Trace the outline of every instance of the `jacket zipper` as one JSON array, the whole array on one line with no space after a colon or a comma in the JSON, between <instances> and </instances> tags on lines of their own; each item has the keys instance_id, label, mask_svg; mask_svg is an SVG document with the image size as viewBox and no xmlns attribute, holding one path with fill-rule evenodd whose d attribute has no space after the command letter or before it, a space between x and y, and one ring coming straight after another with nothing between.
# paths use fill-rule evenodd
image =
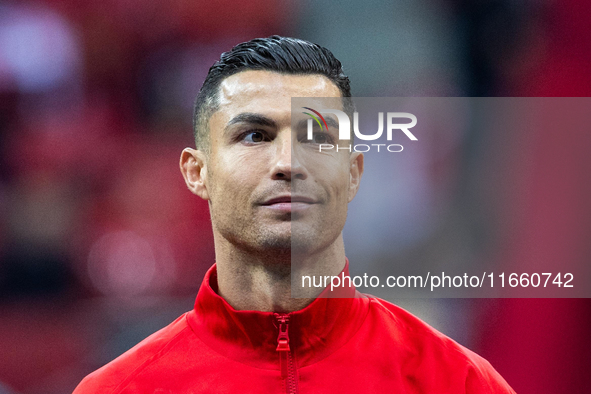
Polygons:
<instances>
[{"instance_id":1,"label":"jacket zipper","mask_svg":"<svg viewBox=\"0 0 591 394\"><path fill-rule=\"evenodd\" d=\"M289 343L289 314L275 314L279 328L276 351L279 353L281 376L282 379L286 380L286 394L298 394L297 376L297 372L295 363L293 359L293 355Z\"/></svg>"}]
</instances>

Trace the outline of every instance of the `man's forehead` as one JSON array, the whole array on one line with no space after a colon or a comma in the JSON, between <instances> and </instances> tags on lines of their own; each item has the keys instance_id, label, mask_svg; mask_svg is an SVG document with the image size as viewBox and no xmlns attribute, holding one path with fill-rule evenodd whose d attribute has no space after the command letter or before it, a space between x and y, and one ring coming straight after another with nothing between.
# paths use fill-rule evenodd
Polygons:
<instances>
[{"instance_id":1,"label":"man's forehead","mask_svg":"<svg viewBox=\"0 0 591 394\"><path fill-rule=\"evenodd\" d=\"M325 76L319 74L299 75L283 74L271 71L255 70L248 70L233 75L223 80L220 86L218 105L218 110L223 110L224 107L235 107L270 106L274 107L281 106L290 109L292 97L340 97L341 93L337 86Z\"/></svg>"}]
</instances>

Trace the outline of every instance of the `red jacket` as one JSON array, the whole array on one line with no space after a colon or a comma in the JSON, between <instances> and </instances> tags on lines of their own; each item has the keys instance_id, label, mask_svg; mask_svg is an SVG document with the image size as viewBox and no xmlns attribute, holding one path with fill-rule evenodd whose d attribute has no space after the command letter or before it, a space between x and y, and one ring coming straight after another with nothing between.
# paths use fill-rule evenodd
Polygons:
<instances>
[{"instance_id":1,"label":"red jacket","mask_svg":"<svg viewBox=\"0 0 591 394\"><path fill-rule=\"evenodd\" d=\"M399 307L374 297L361 294L354 289L342 289L352 298L318 298L302 310L286 314L252 311L236 311L216 293L217 283L215 264L205 276L193 309L110 363L86 377L75 390L75 394L100 393L284 393L449 393L515 393L487 361L450 339ZM346 265L345 275L350 274Z\"/></svg>"}]
</instances>

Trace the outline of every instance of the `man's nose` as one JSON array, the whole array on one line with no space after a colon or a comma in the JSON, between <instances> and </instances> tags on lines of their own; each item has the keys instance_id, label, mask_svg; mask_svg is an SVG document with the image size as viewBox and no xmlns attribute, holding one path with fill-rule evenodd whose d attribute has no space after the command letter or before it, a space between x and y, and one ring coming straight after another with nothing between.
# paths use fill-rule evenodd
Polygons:
<instances>
[{"instance_id":1,"label":"man's nose","mask_svg":"<svg viewBox=\"0 0 591 394\"><path fill-rule=\"evenodd\" d=\"M286 180L290 181L293 179L305 180L308 176L307 172L300 160L298 154L294 152L291 132L280 133L280 134L275 140L275 149L274 166L272 170L272 178L278 180Z\"/></svg>"}]
</instances>

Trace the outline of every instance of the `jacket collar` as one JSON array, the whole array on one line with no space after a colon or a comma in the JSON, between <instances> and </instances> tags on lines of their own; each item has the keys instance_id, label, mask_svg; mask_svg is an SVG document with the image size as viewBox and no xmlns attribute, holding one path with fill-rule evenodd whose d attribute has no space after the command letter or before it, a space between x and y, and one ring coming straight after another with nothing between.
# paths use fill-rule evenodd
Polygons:
<instances>
[{"instance_id":1,"label":"jacket collar","mask_svg":"<svg viewBox=\"0 0 591 394\"><path fill-rule=\"evenodd\" d=\"M196 335L204 342L219 353L231 359L265 369L279 369L277 346L278 342L278 323L276 314L268 312L236 310L217 294L217 273L215 263L206 274L197 296L194 308L187 316L189 324ZM354 288L340 288L331 293L328 287L309 305L301 310L289 313L289 335L290 345L298 367L309 365L326 357L346 343L357 331L363 322L369 310L369 299ZM349 276L348 261L340 275Z\"/></svg>"}]
</instances>

